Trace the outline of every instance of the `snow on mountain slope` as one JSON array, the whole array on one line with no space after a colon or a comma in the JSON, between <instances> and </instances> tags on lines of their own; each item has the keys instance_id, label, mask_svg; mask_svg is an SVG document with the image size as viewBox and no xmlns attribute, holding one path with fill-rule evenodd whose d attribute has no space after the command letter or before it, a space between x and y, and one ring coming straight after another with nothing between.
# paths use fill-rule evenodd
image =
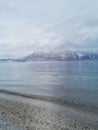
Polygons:
<instances>
[{"instance_id":1,"label":"snow on mountain slope","mask_svg":"<svg viewBox=\"0 0 98 130\"><path fill-rule=\"evenodd\" d=\"M5 62L10 61L8 62L13 61L19 62L34 61L74 61L89 60L98 60L98 52L87 51L83 51L77 50L79 51L71 50L63 50L61 51L38 51L34 52L31 54L27 56L21 58L17 58L11 57L13 58L9 57L9 58L7 57L3 58L5 57L0 57L0 62Z\"/></svg>"},{"instance_id":2,"label":"snow on mountain slope","mask_svg":"<svg viewBox=\"0 0 98 130\"><path fill-rule=\"evenodd\" d=\"M22 61L31 61L35 60L33 61L38 60L50 60L48 61L53 60L63 61L67 61L70 60L68 61L75 60L98 60L98 53L91 52L77 51L54 51L50 52L34 52L31 54L27 56L22 58L22 59L19 60Z\"/></svg>"}]
</instances>

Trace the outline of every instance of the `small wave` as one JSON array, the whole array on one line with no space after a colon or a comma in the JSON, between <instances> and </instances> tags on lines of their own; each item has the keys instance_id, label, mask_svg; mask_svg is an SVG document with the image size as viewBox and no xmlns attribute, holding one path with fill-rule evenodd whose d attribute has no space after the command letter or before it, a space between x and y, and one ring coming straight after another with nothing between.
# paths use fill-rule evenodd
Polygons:
<instances>
[{"instance_id":1,"label":"small wave","mask_svg":"<svg viewBox=\"0 0 98 130\"><path fill-rule=\"evenodd\" d=\"M0 89L0 93L3 93L17 96L21 96L22 97L35 99L39 100L50 101L58 103L57 102L59 103L62 102L62 99L52 97L39 95L34 95L22 93L17 92L13 91L6 90Z\"/></svg>"}]
</instances>

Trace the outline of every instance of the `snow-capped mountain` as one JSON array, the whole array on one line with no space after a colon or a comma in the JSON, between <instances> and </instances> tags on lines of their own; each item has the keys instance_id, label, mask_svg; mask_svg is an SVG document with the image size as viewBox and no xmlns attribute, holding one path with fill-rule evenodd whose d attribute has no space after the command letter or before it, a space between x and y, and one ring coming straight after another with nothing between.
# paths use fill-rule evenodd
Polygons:
<instances>
[{"instance_id":1,"label":"snow-capped mountain","mask_svg":"<svg viewBox=\"0 0 98 130\"><path fill-rule=\"evenodd\" d=\"M34 52L31 54L22 58L23 59L18 59L18 61L25 61L23 62L28 61L34 61L38 60L45 61L43 60L54 61L52 60L56 61L54 60L61 61L65 61L80 60L98 60L98 53L90 52L86 51L88 52L82 51L53 51L51 52Z\"/></svg>"},{"instance_id":2,"label":"snow-capped mountain","mask_svg":"<svg viewBox=\"0 0 98 130\"><path fill-rule=\"evenodd\" d=\"M88 60L98 60L98 52L84 51L78 51L66 50L68 51L64 50L66 51L50 51L44 52L46 51L40 51L34 52L31 54L22 58L18 58L18 59L13 57L9 58L5 57L7 58L4 58L0 57L0 61L2 62L13 61L20 62L35 61L73 61L77 60L75 61Z\"/></svg>"}]
</instances>

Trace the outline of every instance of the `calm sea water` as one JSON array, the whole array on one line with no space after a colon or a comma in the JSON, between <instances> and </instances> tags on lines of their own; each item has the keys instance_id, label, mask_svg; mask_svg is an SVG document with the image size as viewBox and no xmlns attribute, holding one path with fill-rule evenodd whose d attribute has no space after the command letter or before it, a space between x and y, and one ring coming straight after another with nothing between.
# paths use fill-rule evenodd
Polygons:
<instances>
[{"instance_id":1,"label":"calm sea water","mask_svg":"<svg viewBox=\"0 0 98 130\"><path fill-rule=\"evenodd\" d=\"M37 62L16 63L18 62L8 63L0 63L0 89L8 90L17 92L22 93L33 95L39 95L52 97L61 98L59 99L73 100L78 102L89 103L97 105L98 103L98 61L73 61L67 62L43 61L36 61Z\"/></svg>"}]
</instances>

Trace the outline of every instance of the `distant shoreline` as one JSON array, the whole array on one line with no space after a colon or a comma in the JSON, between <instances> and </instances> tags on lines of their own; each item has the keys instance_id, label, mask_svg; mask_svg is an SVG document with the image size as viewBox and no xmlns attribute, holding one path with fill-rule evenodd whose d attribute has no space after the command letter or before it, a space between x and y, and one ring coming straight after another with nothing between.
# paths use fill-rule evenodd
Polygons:
<instances>
[{"instance_id":1,"label":"distant shoreline","mask_svg":"<svg viewBox=\"0 0 98 130\"><path fill-rule=\"evenodd\" d=\"M61 50L57 51L59 50L55 50L53 51L38 51L32 52L32 53L25 56L19 57L20 58L16 57L18 58L12 57L4 57L6 58L1 57L0 60L2 62L10 62L8 61L17 62L21 62L36 61L79 61L92 60L92 61L94 60L98 60L98 52L94 51L96 52L91 51L75 50L63 50L59 51Z\"/></svg>"}]
</instances>

